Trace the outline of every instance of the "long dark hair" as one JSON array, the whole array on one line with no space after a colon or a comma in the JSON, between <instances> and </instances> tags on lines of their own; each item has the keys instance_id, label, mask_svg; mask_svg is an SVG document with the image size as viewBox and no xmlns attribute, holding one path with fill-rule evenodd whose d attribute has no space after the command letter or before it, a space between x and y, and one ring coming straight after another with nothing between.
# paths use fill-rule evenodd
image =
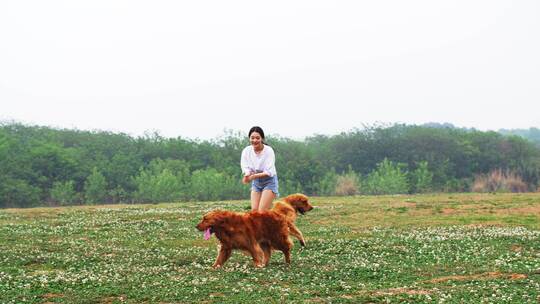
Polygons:
<instances>
[{"instance_id":1,"label":"long dark hair","mask_svg":"<svg viewBox=\"0 0 540 304\"><path fill-rule=\"evenodd\" d=\"M263 130L262 128L258 126L255 126L251 128L248 133L248 138L250 137L253 132L255 132L259 133L262 139L262 143L266 145L265 139L265 135Z\"/></svg>"}]
</instances>

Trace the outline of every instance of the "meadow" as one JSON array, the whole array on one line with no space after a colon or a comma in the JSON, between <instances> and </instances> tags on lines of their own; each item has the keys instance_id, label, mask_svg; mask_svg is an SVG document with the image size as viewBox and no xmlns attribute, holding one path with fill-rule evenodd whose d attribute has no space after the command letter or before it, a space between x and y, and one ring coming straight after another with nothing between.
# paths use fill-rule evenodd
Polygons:
<instances>
[{"instance_id":1,"label":"meadow","mask_svg":"<svg viewBox=\"0 0 540 304\"><path fill-rule=\"evenodd\" d=\"M275 252L268 268L254 269L250 257L236 251L221 270L210 269L217 253L217 242L214 236L206 242L195 226L205 212L216 208L243 211L248 207L249 201L192 202L145 205L118 205L0 210L0 303L284 303L538 303L540 299L540 193L522 194L453 194L333 197L313 197L311 201L316 209L298 219L297 226L302 230L307 241L307 247L302 249L295 240L291 266L285 266L281 252Z\"/></svg>"}]
</instances>

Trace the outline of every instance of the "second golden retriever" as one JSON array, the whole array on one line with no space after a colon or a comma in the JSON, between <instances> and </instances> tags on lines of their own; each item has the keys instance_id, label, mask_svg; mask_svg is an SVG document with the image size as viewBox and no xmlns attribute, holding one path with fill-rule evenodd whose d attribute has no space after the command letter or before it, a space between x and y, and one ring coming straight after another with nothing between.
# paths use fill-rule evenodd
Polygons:
<instances>
[{"instance_id":1,"label":"second golden retriever","mask_svg":"<svg viewBox=\"0 0 540 304\"><path fill-rule=\"evenodd\" d=\"M296 227L295 222L297 217L297 213L304 214L309 211L313 210L313 206L309 203L309 199L306 195L299 193L295 193L297 194L292 194L284 198L280 201L275 202L273 207L271 211L279 214L285 217L288 223L289 228L291 234L297 238L302 246L305 246L305 241L302 232Z\"/></svg>"}]
</instances>

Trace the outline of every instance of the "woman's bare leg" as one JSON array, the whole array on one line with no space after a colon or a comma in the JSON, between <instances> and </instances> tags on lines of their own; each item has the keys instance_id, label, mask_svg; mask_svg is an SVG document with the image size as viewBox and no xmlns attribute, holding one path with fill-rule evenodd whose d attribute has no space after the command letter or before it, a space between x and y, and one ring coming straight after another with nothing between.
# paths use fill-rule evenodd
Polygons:
<instances>
[{"instance_id":1,"label":"woman's bare leg","mask_svg":"<svg viewBox=\"0 0 540 304\"><path fill-rule=\"evenodd\" d=\"M275 193L271 190L263 190L262 194L260 198L260 202L258 206L258 209L259 211L268 210L272 208L272 203L275 197L276 197Z\"/></svg>"},{"instance_id":2,"label":"woman's bare leg","mask_svg":"<svg viewBox=\"0 0 540 304\"><path fill-rule=\"evenodd\" d=\"M261 199L261 192L259 192L252 190L251 193L251 210L254 211L255 211L259 210L259 207Z\"/></svg>"}]
</instances>

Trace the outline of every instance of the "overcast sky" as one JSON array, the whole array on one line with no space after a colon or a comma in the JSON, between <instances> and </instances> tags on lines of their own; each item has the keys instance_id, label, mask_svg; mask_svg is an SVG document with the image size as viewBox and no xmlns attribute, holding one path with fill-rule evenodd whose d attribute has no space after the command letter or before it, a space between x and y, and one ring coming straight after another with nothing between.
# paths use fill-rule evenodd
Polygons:
<instances>
[{"instance_id":1,"label":"overcast sky","mask_svg":"<svg viewBox=\"0 0 540 304\"><path fill-rule=\"evenodd\" d=\"M0 5L0 120L84 130L105 130L138 136L147 131L159 131L163 136L208 139L223 135L225 129L246 132L252 125L259 125L268 133L298 139L315 134L333 135L366 124L448 122L460 127L473 127L479 130L540 127L540 0L502 1L312 1L94 1L41 1L1 0Z\"/></svg>"}]
</instances>

